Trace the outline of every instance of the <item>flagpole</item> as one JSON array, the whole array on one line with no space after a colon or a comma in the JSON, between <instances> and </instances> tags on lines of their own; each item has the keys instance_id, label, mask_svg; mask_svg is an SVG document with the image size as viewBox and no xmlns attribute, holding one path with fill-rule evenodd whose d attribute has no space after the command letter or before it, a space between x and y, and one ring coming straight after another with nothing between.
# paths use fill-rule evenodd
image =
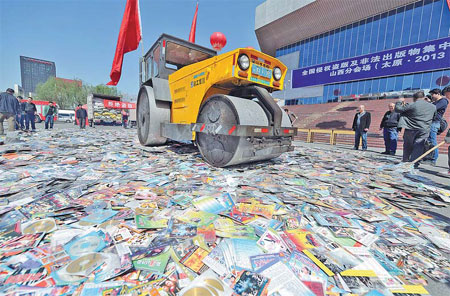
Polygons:
<instances>
[{"instance_id":1,"label":"flagpole","mask_svg":"<svg viewBox=\"0 0 450 296\"><path fill-rule=\"evenodd\" d=\"M142 57L141 65L140 66L142 70L141 69L141 74L144 78L144 81L146 76L147 78L147 74L146 72L147 70L145 66L145 60L144 55L145 57L143 38L142 23L141 19L140 6L140 2L141 1L137 0L138 11L140 28L141 38L140 42ZM142 83L142 81L139 82Z\"/></svg>"},{"instance_id":2,"label":"flagpole","mask_svg":"<svg viewBox=\"0 0 450 296\"><path fill-rule=\"evenodd\" d=\"M144 57L144 50L143 37L142 24L140 8L140 2L141 1L137 0L138 11L139 19L140 28L141 38L140 42L142 50L142 57Z\"/></svg>"}]
</instances>

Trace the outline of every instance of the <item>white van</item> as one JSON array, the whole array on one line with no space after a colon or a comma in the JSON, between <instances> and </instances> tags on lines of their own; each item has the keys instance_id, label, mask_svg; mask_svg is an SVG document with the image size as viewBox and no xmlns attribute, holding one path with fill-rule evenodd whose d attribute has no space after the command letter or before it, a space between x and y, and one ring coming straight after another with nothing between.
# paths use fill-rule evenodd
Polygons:
<instances>
[{"instance_id":1,"label":"white van","mask_svg":"<svg viewBox=\"0 0 450 296\"><path fill-rule=\"evenodd\" d=\"M57 121L64 122L73 123L75 119L75 111L71 110L58 110L58 117Z\"/></svg>"}]
</instances>

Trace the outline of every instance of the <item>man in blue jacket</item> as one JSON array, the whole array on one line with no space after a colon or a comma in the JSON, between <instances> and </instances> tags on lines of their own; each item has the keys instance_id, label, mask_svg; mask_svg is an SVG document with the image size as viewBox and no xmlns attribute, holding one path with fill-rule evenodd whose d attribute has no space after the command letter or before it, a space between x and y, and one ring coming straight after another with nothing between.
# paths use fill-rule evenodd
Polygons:
<instances>
[{"instance_id":1,"label":"man in blue jacket","mask_svg":"<svg viewBox=\"0 0 450 296\"><path fill-rule=\"evenodd\" d=\"M385 145L385 151L381 154L386 154L395 155L397 147L398 133L398 123L400 118L400 114L395 111L395 104L390 102L389 106L389 110L384 115L382 121L380 125L380 130L383 130L383 133Z\"/></svg>"},{"instance_id":2,"label":"man in blue jacket","mask_svg":"<svg viewBox=\"0 0 450 296\"><path fill-rule=\"evenodd\" d=\"M20 130L19 129L23 130L25 127L25 116L24 107L24 103L22 103L23 97L21 96L17 96L17 99L19 103L19 109L17 115L16 113L15 126L16 130Z\"/></svg>"},{"instance_id":3,"label":"man in blue jacket","mask_svg":"<svg viewBox=\"0 0 450 296\"><path fill-rule=\"evenodd\" d=\"M8 131L13 133L15 129L15 125L14 123L16 114L19 112L19 104L18 100L14 96L14 91L9 87L6 91L0 94L0 135L5 135L4 130L3 123L5 119L8 121Z\"/></svg>"},{"instance_id":4,"label":"man in blue jacket","mask_svg":"<svg viewBox=\"0 0 450 296\"><path fill-rule=\"evenodd\" d=\"M446 86L442 91L443 96L444 95L447 100L450 100L450 86ZM444 172L444 176L450 178L450 145L448 147L448 170L446 175ZM448 144L450 144L450 130L449 128L448 130L444 140Z\"/></svg>"},{"instance_id":5,"label":"man in blue jacket","mask_svg":"<svg viewBox=\"0 0 450 296\"><path fill-rule=\"evenodd\" d=\"M433 119L430 129L430 133L428 139L433 146L437 146L437 134L441 124L441 120L442 120L447 107L449 102L445 96L441 95L441 89L434 89L430 91L432 98L432 102L436 107L436 115ZM435 166L438 158L438 149L435 149L432 153L432 158L431 162Z\"/></svg>"}]
</instances>

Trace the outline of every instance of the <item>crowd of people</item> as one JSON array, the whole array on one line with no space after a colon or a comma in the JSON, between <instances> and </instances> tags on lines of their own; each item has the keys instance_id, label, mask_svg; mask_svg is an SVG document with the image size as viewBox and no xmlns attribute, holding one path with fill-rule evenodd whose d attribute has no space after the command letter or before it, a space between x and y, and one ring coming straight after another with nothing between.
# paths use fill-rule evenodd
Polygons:
<instances>
[{"instance_id":1,"label":"crowd of people","mask_svg":"<svg viewBox=\"0 0 450 296\"><path fill-rule=\"evenodd\" d=\"M8 122L8 131L12 132L16 130L19 130L35 132L36 130L35 121L36 123L37 110L36 106L33 102L33 98L29 96L26 101L20 96L14 97L14 89L8 88L6 91L0 94L0 135L5 135L4 126L3 124L5 120ZM56 104L53 102L49 102L49 106L45 115L45 129L53 129L54 117L57 113Z\"/></svg>"},{"instance_id":2,"label":"crowd of people","mask_svg":"<svg viewBox=\"0 0 450 296\"><path fill-rule=\"evenodd\" d=\"M32 97L28 97L25 102L21 96L14 97L14 89L8 88L6 91L0 94L0 135L5 135L4 124L5 119L8 123L8 131L12 132L17 130L36 132L36 127L35 125L37 113L37 109ZM50 100L47 111L45 113L45 129L53 129L54 123L54 119L58 112L56 104ZM86 109L79 103L75 110L76 124L80 126L80 129L85 129L88 116ZM125 129L127 127L129 114L123 109L121 113L122 117L122 125Z\"/></svg>"},{"instance_id":3,"label":"crowd of people","mask_svg":"<svg viewBox=\"0 0 450 296\"><path fill-rule=\"evenodd\" d=\"M432 89L427 97L423 91L419 91L414 94L412 103L406 103L404 98L400 98L397 103L390 103L388 107L389 109L384 115L380 124L380 128L383 132L385 147L383 154L396 155L398 136L403 128L403 154L402 158L403 162L414 162L416 168L420 165L420 161L415 162L429 149L438 145L437 140L437 136L445 131L448 126L447 122L444 117L445 112L449 104L450 96L450 87L447 87L442 90L438 89ZM352 128L355 132L355 138L354 149L358 150L361 142L362 150L367 150L367 134L369 130L371 122L371 114L365 111L365 106L361 104L354 118ZM439 155L438 149L434 149L427 160L435 166ZM445 141L450 143L450 132L448 132ZM448 151L449 157L449 175L450 173L450 146Z\"/></svg>"}]
</instances>

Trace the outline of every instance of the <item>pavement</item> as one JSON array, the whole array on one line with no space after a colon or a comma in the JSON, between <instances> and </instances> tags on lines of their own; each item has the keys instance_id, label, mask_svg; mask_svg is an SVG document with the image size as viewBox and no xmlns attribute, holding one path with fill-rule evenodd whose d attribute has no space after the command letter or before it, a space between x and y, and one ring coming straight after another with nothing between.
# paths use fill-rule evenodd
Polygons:
<instances>
[{"instance_id":1,"label":"pavement","mask_svg":"<svg viewBox=\"0 0 450 296\"><path fill-rule=\"evenodd\" d=\"M438 175L438 173L447 172L448 168L448 156L444 154L440 154L436 166L425 163L420 165L419 169L414 170L415 173L431 180L440 185L440 187L445 188L450 190L450 178ZM328 150L333 150L337 149L343 152L350 151L354 152L352 145L340 145L332 146L328 144L312 143L307 143L299 141L294 141L294 146L305 147L319 147ZM431 293L429 294L438 296L449 295L449 291L450 285L434 281L428 278L429 283L426 288ZM450 218L450 207L449 206L442 208L437 208L432 211L448 218ZM367 151L361 151L358 153L367 154L379 154L385 150L381 148L371 148L369 146ZM391 156L393 159L398 161L400 166L402 158L402 150L399 150L395 156ZM446 258L450 260L450 255L446 254Z\"/></svg>"},{"instance_id":2,"label":"pavement","mask_svg":"<svg viewBox=\"0 0 450 296\"><path fill-rule=\"evenodd\" d=\"M450 189L450 179L442 176L437 173L442 172L446 172L448 169L447 164L448 160L447 155L440 154L437 165L433 166L428 164L422 164L418 170L414 170L415 173L431 180L443 188ZM327 144L313 143L307 143L298 141L294 141L294 146L305 147L320 147L321 149L332 150L338 150L344 153L349 151L353 151L351 146L340 145L332 146ZM448 295L449 285L433 281L429 279L429 285L426 287L431 295ZM65 129L80 129L72 123L63 123L57 122L54 126L54 130ZM434 211L450 219L450 207L435 209ZM366 151L362 151L356 152L363 154L380 154L384 149L370 148ZM51 132L44 129L44 123L40 123L36 125L38 134L41 134ZM119 126L97 126L96 129L103 129L107 130L116 129L123 129ZM391 156L393 161L398 162L401 166L401 149L396 156ZM86 133L89 133L92 128L86 126Z\"/></svg>"},{"instance_id":3,"label":"pavement","mask_svg":"<svg viewBox=\"0 0 450 296\"><path fill-rule=\"evenodd\" d=\"M440 185L438 187L444 188L450 191L450 176L444 177L445 173L447 173L449 169L448 166L448 158L447 154L440 153L439 157L436 165L434 166L424 161L419 167L419 169L414 170L414 174L425 177ZM294 141L294 146L313 147L319 147L323 149L330 150L338 149L344 151L350 151L354 152L352 145L338 145L332 146L328 144L316 143L307 143L300 141ZM379 154L385 150L381 148L374 148L368 147L368 151L359 151L359 153L366 154ZM450 218L450 206L442 209L436 209L436 212L449 218ZM398 162L400 165L402 158L402 150L398 150L396 156L391 156L393 160Z\"/></svg>"}]
</instances>

